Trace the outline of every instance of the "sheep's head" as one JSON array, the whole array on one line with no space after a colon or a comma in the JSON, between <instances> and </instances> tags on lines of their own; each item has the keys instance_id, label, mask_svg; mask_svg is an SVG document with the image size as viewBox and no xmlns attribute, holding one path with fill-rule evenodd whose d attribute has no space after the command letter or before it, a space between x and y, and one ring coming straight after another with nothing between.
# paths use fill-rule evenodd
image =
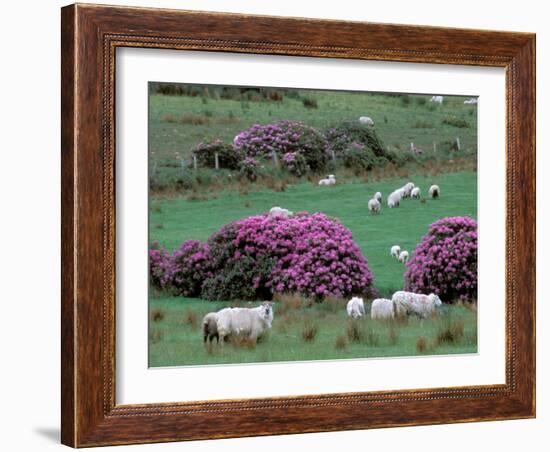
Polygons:
<instances>
[{"instance_id":1,"label":"sheep's head","mask_svg":"<svg viewBox=\"0 0 550 452\"><path fill-rule=\"evenodd\" d=\"M271 302L263 302L260 306L260 317L265 320L268 321L273 318L273 306L272 308L273 303Z\"/></svg>"},{"instance_id":2,"label":"sheep's head","mask_svg":"<svg viewBox=\"0 0 550 452\"><path fill-rule=\"evenodd\" d=\"M429 296L430 302L431 300L434 304L434 306L441 306L442 304L442 302L438 295L431 293Z\"/></svg>"}]
</instances>

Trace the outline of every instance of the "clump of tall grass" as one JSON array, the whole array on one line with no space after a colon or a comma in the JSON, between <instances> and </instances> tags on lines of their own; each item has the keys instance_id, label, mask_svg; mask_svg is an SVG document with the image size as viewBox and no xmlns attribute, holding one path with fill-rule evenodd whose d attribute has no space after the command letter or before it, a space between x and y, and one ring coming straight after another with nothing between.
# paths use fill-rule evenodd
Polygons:
<instances>
[{"instance_id":1,"label":"clump of tall grass","mask_svg":"<svg viewBox=\"0 0 550 452\"><path fill-rule=\"evenodd\" d=\"M198 319L197 315L192 309L188 308L184 313L184 323L188 325L193 329L197 329L198 325Z\"/></svg>"},{"instance_id":2,"label":"clump of tall grass","mask_svg":"<svg viewBox=\"0 0 550 452\"><path fill-rule=\"evenodd\" d=\"M318 326L310 320L306 319L302 327L302 339L306 342L313 342L315 339L317 335L318 331Z\"/></svg>"},{"instance_id":3,"label":"clump of tall grass","mask_svg":"<svg viewBox=\"0 0 550 452\"><path fill-rule=\"evenodd\" d=\"M347 339L345 335L340 335L336 337L335 344L335 348L338 349L344 349L347 345L348 344Z\"/></svg>"},{"instance_id":4,"label":"clump of tall grass","mask_svg":"<svg viewBox=\"0 0 550 452\"><path fill-rule=\"evenodd\" d=\"M161 330L155 329L151 329L149 334L150 340L153 343L157 343L163 340L163 334Z\"/></svg>"},{"instance_id":5,"label":"clump of tall grass","mask_svg":"<svg viewBox=\"0 0 550 452\"><path fill-rule=\"evenodd\" d=\"M436 337L436 341L437 345L448 344L455 344L463 340L464 336L464 330L465 326L463 318L452 318L454 319L447 318L442 324L437 333Z\"/></svg>"},{"instance_id":6,"label":"clump of tall grass","mask_svg":"<svg viewBox=\"0 0 550 452\"><path fill-rule=\"evenodd\" d=\"M159 322L163 320L165 316L165 314L163 310L161 309L156 309L151 312L151 319L155 322Z\"/></svg>"},{"instance_id":7,"label":"clump of tall grass","mask_svg":"<svg viewBox=\"0 0 550 452\"><path fill-rule=\"evenodd\" d=\"M428 347L428 344L426 338L423 336L418 336L416 342L416 349L418 353L425 353Z\"/></svg>"},{"instance_id":8,"label":"clump of tall grass","mask_svg":"<svg viewBox=\"0 0 550 452\"><path fill-rule=\"evenodd\" d=\"M460 118L456 116L446 116L446 117L442 119L442 124L447 125L449 125L458 128L468 128L470 127L470 123L466 120L464 118Z\"/></svg>"},{"instance_id":9,"label":"clump of tall grass","mask_svg":"<svg viewBox=\"0 0 550 452\"><path fill-rule=\"evenodd\" d=\"M346 333L348 339L352 342L361 342L365 338L366 334L365 328L361 321L362 320L349 319L347 324Z\"/></svg>"}]
</instances>

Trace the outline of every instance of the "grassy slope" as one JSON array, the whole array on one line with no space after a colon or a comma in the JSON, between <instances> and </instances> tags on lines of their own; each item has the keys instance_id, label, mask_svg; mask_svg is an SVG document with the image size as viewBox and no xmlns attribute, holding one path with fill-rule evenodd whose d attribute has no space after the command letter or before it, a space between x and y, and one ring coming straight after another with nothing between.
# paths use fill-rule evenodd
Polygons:
<instances>
[{"instance_id":1,"label":"grassy slope","mask_svg":"<svg viewBox=\"0 0 550 452\"><path fill-rule=\"evenodd\" d=\"M336 339L340 336L346 337L348 322L344 307L318 305L289 310L286 314L281 312L281 304L276 304L273 326L267 337L252 349L226 344L223 350L215 346L209 350L203 346L200 325L202 317L206 312L219 309L227 305L220 302L205 303L199 300L179 298L152 298L150 306L152 313L164 313L164 319L150 322L149 366L153 367L185 365L316 360L435 354L476 353L476 314L462 306L446 306L440 318L421 321L411 317L405 325L393 324L393 337L391 324L363 319L358 322L364 332L363 338L358 342L347 341L345 348L336 348ZM464 325L464 336L455 343L436 343L437 334L446 328L451 320ZM316 325L318 331L314 341L305 342L302 337L305 319ZM429 348L422 352L417 349L417 341L420 336L425 338Z\"/></svg>"},{"instance_id":2,"label":"grassy slope","mask_svg":"<svg viewBox=\"0 0 550 452\"><path fill-rule=\"evenodd\" d=\"M188 239L205 240L223 225L234 220L268 211L272 206L280 206L296 211L322 212L337 218L353 232L353 236L367 258L375 279L375 285L383 294L401 289L404 266L389 256L390 247L396 243L411 253L432 222L444 216L467 215L477 219L476 187L477 183L475 172L441 174L436 177L414 177L410 178L426 193L430 184L436 182L441 186L442 196L438 201L429 199L424 203L410 199L404 200L398 209L388 209L384 201L380 215L369 215L366 203L375 191L381 191L384 197L392 190L404 184L405 180L395 179L366 184L361 182L342 184L331 187L320 187L307 183L291 186L285 192L261 191L242 196L235 192L219 192L217 197L206 201L191 201L181 198L166 200L153 200L150 204L150 241L158 240L161 245L172 250Z\"/></svg>"},{"instance_id":3,"label":"grassy slope","mask_svg":"<svg viewBox=\"0 0 550 452\"><path fill-rule=\"evenodd\" d=\"M245 109L240 101L207 99L205 104L201 97L150 95L149 138L150 150L155 152L158 159L174 159L174 151L187 156L190 149L202 141L218 138L230 143L237 133L257 123L262 124L284 119L297 120L322 128L339 121L367 115L374 119L377 131L386 145L407 150L411 141L428 152L433 150L433 143L460 137L462 148L474 152L477 148L476 106L462 104L466 96L446 96L443 105L437 107L429 102L422 105L415 99L421 97L427 99L431 96L410 96L411 102L407 105L398 97L331 91L300 91L309 97L317 99L318 109L306 109L300 100L286 97L282 102L248 102ZM168 115L178 118L187 113L201 115L210 114L211 123L207 125L193 125L167 122L162 119ZM470 127L458 128L441 122L447 115L465 119ZM231 124L219 123L231 113L240 120Z\"/></svg>"}]
</instances>

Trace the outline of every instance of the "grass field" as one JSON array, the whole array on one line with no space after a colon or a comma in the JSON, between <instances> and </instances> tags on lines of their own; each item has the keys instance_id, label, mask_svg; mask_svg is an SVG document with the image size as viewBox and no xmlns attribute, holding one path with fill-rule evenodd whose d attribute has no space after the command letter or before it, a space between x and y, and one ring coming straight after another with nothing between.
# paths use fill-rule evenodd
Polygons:
<instances>
[{"instance_id":1,"label":"grass field","mask_svg":"<svg viewBox=\"0 0 550 452\"><path fill-rule=\"evenodd\" d=\"M367 208L368 199L378 190L384 195L408 181L404 179L394 179L371 183L357 181L329 187L321 187L305 182L289 187L283 192L263 190L243 196L237 192L218 192L206 200L194 201L180 197L172 199L155 199L150 202L150 241L157 240L162 247L172 250L188 239L205 240L226 223L252 215L267 212L272 206L280 206L295 211L322 212L337 218L352 231L355 240L368 260L369 265L374 274L374 285L383 295L402 289L404 266L389 256L390 246L397 244L411 253L432 222L446 216L466 215L477 219L477 173L469 172L439 174L436 178L419 176L410 178L426 193L430 184L437 182L441 188L442 199L427 199L425 203L406 198L398 209L389 209L384 202L380 215L370 215Z\"/></svg>"},{"instance_id":2,"label":"grass field","mask_svg":"<svg viewBox=\"0 0 550 452\"><path fill-rule=\"evenodd\" d=\"M273 328L255 347L226 344L222 349L215 344L211 347L204 347L200 325L203 314L226 307L229 303L209 302L193 299L162 297L150 300L149 367L168 366L318 360L444 354L473 353L477 352L477 315L465 306L444 306L438 318L422 320L412 317L403 323L397 322L374 321L367 317L353 322L348 321L344 306L331 303L315 304L308 306L290 307L281 301L275 304Z\"/></svg>"},{"instance_id":3,"label":"grass field","mask_svg":"<svg viewBox=\"0 0 550 452\"><path fill-rule=\"evenodd\" d=\"M431 95L412 95L405 97L395 97L379 94L342 92L338 91L313 91L297 90L299 94L316 100L318 108L306 108L300 99L286 97L280 102L243 102L232 100L182 96L151 95L149 107L149 139L150 149L160 159L173 159L176 151L185 156L201 141L218 138L228 143L232 142L236 134L254 124L263 124L284 120L298 120L321 129L343 120L356 119L365 115L373 118L378 133L388 147L408 150L411 141L423 149L432 151L434 142L439 143L459 137L464 151L477 152L477 110L475 106L463 104L465 96L446 96L443 105L435 105L427 101ZM180 120L187 114L204 119L206 124L185 123ZM458 128L443 121L450 116L465 121L466 127Z\"/></svg>"},{"instance_id":4,"label":"grass field","mask_svg":"<svg viewBox=\"0 0 550 452\"><path fill-rule=\"evenodd\" d=\"M227 223L253 215L264 213L275 205L297 212L321 212L337 219L352 232L374 275L374 286L385 297L403 288L404 265L390 256L390 246L397 244L412 253L431 223L445 216L469 216L477 219L477 174L475 170L477 147L477 108L463 104L465 97L446 96L443 105L431 104L428 95L390 96L379 94L299 90L295 96L285 96L282 101L241 101L200 96L151 95L149 107L149 147L155 179L169 181L166 191L152 189L149 204L149 240L171 251L188 239L205 240ZM208 302L203 300L171 296L152 290L150 297L149 366L165 366L400 356L431 354L471 353L477 350L477 312L461 305L444 306L439 317L422 321L413 317L402 323L373 322L367 317L349 325L343 300L290 307L281 302L275 303L273 329L256 347L228 345L223 348L204 348L200 326L203 314L228 306L247 305L239 302ZM183 165L192 148L202 141L218 139L230 144L236 134L254 124L264 124L282 120L297 120L322 129L335 123L366 115L374 119L377 132L390 150L407 152L411 142L425 150L423 160L408 163L406 167L388 165L364 174L334 163L337 185L319 188L316 175L296 180L266 166L266 172L258 182L244 181L230 171L201 168L197 171ZM386 208L386 195L411 180L422 189L423 201L405 199L397 209ZM382 192L384 199L380 215L370 215L366 204L376 191ZM441 199L426 199L428 188L435 183L441 187ZM460 137L461 152L450 151L449 142ZM182 180L192 174L194 183L186 185L175 183L175 177ZM305 108L304 97L316 104L317 108Z\"/></svg>"}]
</instances>

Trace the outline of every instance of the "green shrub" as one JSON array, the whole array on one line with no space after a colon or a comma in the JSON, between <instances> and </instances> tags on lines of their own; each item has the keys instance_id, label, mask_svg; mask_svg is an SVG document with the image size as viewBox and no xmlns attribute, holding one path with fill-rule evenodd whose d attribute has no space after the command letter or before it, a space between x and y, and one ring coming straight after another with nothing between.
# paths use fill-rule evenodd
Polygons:
<instances>
[{"instance_id":1,"label":"green shrub","mask_svg":"<svg viewBox=\"0 0 550 452\"><path fill-rule=\"evenodd\" d=\"M222 168L234 170L239 169L243 157L243 153L236 149L235 149L233 145L223 143L220 139L205 143L201 143L194 148L192 152L197 158L199 166L207 168L215 168L215 154L218 154L219 167Z\"/></svg>"},{"instance_id":2,"label":"green shrub","mask_svg":"<svg viewBox=\"0 0 550 452\"><path fill-rule=\"evenodd\" d=\"M346 150L343 155L344 166L359 171L363 170L366 171L370 170L381 163L372 150L364 145L363 144L354 142Z\"/></svg>"},{"instance_id":3,"label":"green shrub","mask_svg":"<svg viewBox=\"0 0 550 452\"><path fill-rule=\"evenodd\" d=\"M442 124L444 124L459 128L469 128L470 126L469 122L466 120L462 118L460 118L456 116L448 116L442 119Z\"/></svg>"},{"instance_id":4,"label":"green shrub","mask_svg":"<svg viewBox=\"0 0 550 452\"><path fill-rule=\"evenodd\" d=\"M324 132L325 137L328 142L329 149L335 151L336 155L342 154L347 150L352 143L358 143L370 149L376 157L387 157L387 152L384 143L378 136L374 127L369 126L362 124L358 121L344 121L334 126L327 128Z\"/></svg>"}]
</instances>

